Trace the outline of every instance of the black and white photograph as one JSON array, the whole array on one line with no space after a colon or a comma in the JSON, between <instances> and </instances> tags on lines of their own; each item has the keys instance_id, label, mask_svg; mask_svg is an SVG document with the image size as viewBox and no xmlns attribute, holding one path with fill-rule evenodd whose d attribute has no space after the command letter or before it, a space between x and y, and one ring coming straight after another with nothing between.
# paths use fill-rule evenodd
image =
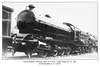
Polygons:
<instances>
[{"instance_id":1,"label":"black and white photograph","mask_svg":"<svg viewBox=\"0 0 100 67\"><path fill-rule=\"evenodd\" d=\"M40 60L44 59L53 60L97 60L98 58L98 26L97 28L98 20L97 10L98 8L98 3L96 2L89 3L89 2L49 2L50 3L46 2L2 2L2 60L35 60L39 59Z\"/></svg>"},{"instance_id":2,"label":"black and white photograph","mask_svg":"<svg viewBox=\"0 0 100 67\"><path fill-rule=\"evenodd\" d=\"M73 67L78 66L76 67L93 66L98 67L99 61L99 37L98 33L99 28L98 24L99 24L98 18L99 10L98 8L99 4L97 1L59 1L42 1L21 1L23 2L17 1L2 1L1 6L2 11L1 12L1 20L2 20L0 25L1 33L1 55L0 64L4 65L2 66L5 67L23 67L21 66L28 67L37 67L41 66L44 67L56 67L56 65L60 67L62 66L64 67L68 66L69 67Z\"/></svg>"}]
</instances>

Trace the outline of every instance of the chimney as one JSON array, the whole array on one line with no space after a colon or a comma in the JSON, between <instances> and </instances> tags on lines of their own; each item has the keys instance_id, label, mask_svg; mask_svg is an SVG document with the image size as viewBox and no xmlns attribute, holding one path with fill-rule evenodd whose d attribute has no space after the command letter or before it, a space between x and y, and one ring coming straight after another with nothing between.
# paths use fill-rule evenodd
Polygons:
<instances>
[{"instance_id":1,"label":"chimney","mask_svg":"<svg viewBox=\"0 0 100 67\"><path fill-rule=\"evenodd\" d=\"M31 10L35 8L35 6L31 4L27 7L29 7L29 10Z\"/></svg>"}]
</instances>

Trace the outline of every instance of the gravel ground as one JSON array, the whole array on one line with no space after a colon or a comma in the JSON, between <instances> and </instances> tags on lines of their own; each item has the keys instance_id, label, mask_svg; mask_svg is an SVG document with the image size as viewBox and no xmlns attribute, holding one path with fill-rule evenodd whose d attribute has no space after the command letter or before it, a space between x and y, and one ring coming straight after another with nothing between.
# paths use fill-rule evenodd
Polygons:
<instances>
[{"instance_id":1,"label":"gravel ground","mask_svg":"<svg viewBox=\"0 0 100 67\"><path fill-rule=\"evenodd\" d=\"M71 55L65 56L67 55L61 56L51 57L51 56L43 58L41 58L36 54L32 54L32 57L30 58L27 57L24 53L20 52L16 52L14 56L13 57L11 52L8 52L6 57L4 59L4 57L1 59L6 60L33 60L31 59L35 60L33 59L38 60L44 59L49 60L47 59L51 60L49 59L53 60L51 59L56 60L68 60L66 59L71 60L94 60L98 59L98 53L94 52L95 53L88 53L75 55Z\"/></svg>"}]
</instances>

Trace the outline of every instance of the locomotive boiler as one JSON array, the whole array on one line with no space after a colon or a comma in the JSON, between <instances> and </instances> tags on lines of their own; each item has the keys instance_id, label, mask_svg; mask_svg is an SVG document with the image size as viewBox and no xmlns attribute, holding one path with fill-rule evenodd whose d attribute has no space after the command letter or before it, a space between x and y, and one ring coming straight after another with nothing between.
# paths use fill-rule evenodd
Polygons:
<instances>
[{"instance_id":1,"label":"locomotive boiler","mask_svg":"<svg viewBox=\"0 0 100 67\"><path fill-rule=\"evenodd\" d=\"M83 35L81 31L78 30L77 31L75 26L69 23L64 23L66 22L62 23L69 29L65 29L54 25L49 22L47 22L43 20L37 19L35 16L34 12L32 12L32 9L36 8L32 5L29 5L29 9L24 10L19 13L17 19L17 27L19 31L19 33L18 34L14 34L13 37L13 51L14 49L13 56L16 51L23 52L25 52L26 55L30 57L31 57L32 53L36 52L39 56L44 57L48 56L49 55L53 56L62 55L67 55L73 53L80 53L91 52L91 50L89 42L89 37L90 39L89 35ZM83 37L85 38L82 38Z\"/></svg>"}]
</instances>

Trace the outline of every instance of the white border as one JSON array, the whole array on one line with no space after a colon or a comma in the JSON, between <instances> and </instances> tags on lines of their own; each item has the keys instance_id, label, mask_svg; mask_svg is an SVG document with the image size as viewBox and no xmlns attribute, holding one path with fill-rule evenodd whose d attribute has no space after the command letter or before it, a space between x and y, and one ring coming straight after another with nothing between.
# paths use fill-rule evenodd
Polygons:
<instances>
[{"instance_id":1,"label":"white border","mask_svg":"<svg viewBox=\"0 0 100 67\"><path fill-rule=\"evenodd\" d=\"M85 67L99 67L100 66L99 63L100 63L100 60L98 55L98 60L76 60L76 63L66 63L66 64L61 64L61 65L44 65L42 66L43 65L33 64L33 63L23 63L23 61L19 61L19 60L2 60L2 58L1 58L2 54L1 54L2 53L2 49L1 48L3 47L0 45L0 49L1 49L1 51L0 51L0 65L1 67L7 67L8 66L8 67L22 67L23 65L24 67L39 67L40 66L40 67L47 67L48 66L48 67L51 67L51 66L54 67L55 66L61 67L61 66L66 67L67 66L67 67L76 67L77 66L77 67L84 67L85 66ZM77 0L77 1L74 0L70 0L66 2L83 2L86 1L86 2L98 2L98 8L100 7L99 0L89 0L87 1L87 0L82 0L80 1L80 0ZM59 2L62 2L66 0L59 0L57 1L57 0L49 0L47 1L45 0L45 1L42 0L39 0L37 2L45 2L46 1L47 3L48 1L57 2L59 1ZM29 2L29 0L27 0L25 1L25 0L21 0L21 1L20 0L16 0L21 2ZM99 34L99 18L98 18L98 34ZM11 0L3 0L3 2L8 2L8 1L11 2ZM1 22L2 22L2 13L0 13L1 15L0 18L1 18ZM0 24L1 26L0 26L1 27L0 30L2 31L2 24ZM0 37L0 43L2 43L2 41ZM12 2L16 2L14 0L12 0ZM98 17L100 16L100 13L98 13L99 14ZM1 35L0 35L2 37L2 32L1 32ZM0 1L1 4L2 4L2 1ZM30 2L34 0L30 0ZM0 7L2 7L2 5L0 5ZM2 8L0 8L2 12ZM100 9L98 10L98 12L100 11ZM99 37L98 37L98 41L99 41ZM35 0L36 1L36 0ZM98 43L99 44L99 43ZM98 53L99 53L99 52ZM100 54L99 55L100 55Z\"/></svg>"}]
</instances>

